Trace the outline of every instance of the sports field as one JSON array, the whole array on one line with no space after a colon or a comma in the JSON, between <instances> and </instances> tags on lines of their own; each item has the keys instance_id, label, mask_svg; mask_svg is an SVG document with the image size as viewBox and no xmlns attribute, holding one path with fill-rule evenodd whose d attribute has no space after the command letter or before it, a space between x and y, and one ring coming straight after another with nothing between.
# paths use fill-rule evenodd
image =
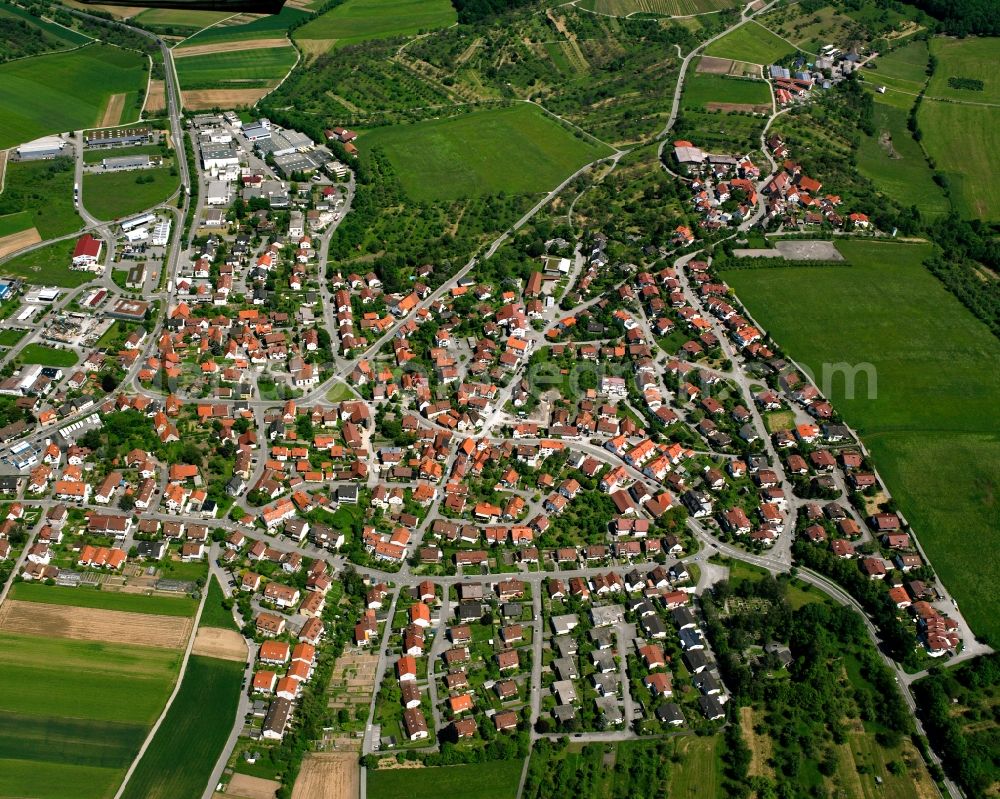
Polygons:
<instances>
[{"instance_id":1,"label":"sports field","mask_svg":"<svg viewBox=\"0 0 1000 799\"><path fill-rule=\"evenodd\" d=\"M102 44L94 44L69 52L48 54L0 65L0 115L5 121L0 127L0 148L5 148L49 134L97 125L111 94L145 91L146 81L145 62L137 53Z\"/></svg>"},{"instance_id":2,"label":"sports field","mask_svg":"<svg viewBox=\"0 0 1000 799\"><path fill-rule=\"evenodd\" d=\"M18 358L25 364L39 364L43 366L64 367L74 366L78 362L78 357L73 351L57 349L39 344L32 343L27 345L18 353Z\"/></svg>"},{"instance_id":3,"label":"sports field","mask_svg":"<svg viewBox=\"0 0 1000 799\"><path fill-rule=\"evenodd\" d=\"M581 7L602 14L614 16L627 16L632 15L685 16L713 12L737 6L734 0L582 0Z\"/></svg>"},{"instance_id":4,"label":"sports field","mask_svg":"<svg viewBox=\"0 0 1000 799\"><path fill-rule=\"evenodd\" d=\"M471 765L409 769L369 770L367 777L367 794L370 799L393 799L404 795L409 799L437 799L444 796L460 799L514 799L516 794L523 764L522 760L491 762Z\"/></svg>"},{"instance_id":5,"label":"sports field","mask_svg":"<svg viewBox=\"0 0 1000 799\"><path fill-rule=\"evenodd\" d=\"M771 95L767 82L760 80L750 80L703 73L692 73L684 84L683 101L686 108L704 109L709 103L762 106L771 107Z\"/></svg>"},{"instance_id":6,"label":"sports field","mask_svg":"<svg viewBox=\"0 0 1000 799\"><path fill-rule=\"evenodd\" d=\"M176 192L179 185L179 178L176 174L172 175L170 166L123 172L84 174L83 179L83 203L87 210L98 219L111 220L134 214L160 204Z\"/></svg>"},{"instance_id":7,"label":"sports field","mask_svg":"<svg viewBox=\"0 0 1000 799\"><path fill-rule=\"evenodd\" d=\"M185 90L204 89L243 89L273 86L284 77L296 61L296 51L291 45L261 49L213 53L177 59L175 63L181 87Z\"/></svg>"},{"instance_id":8,"label":"sports field","mask_svg":"<svg viewBox=\"0 0 1000 799\"><path fill-rule=\"evenodd\" d=\"M180 51L188 47L220 42L238 41L264 38L281 37L291 25L309 16L307 12L285 4L279 14L262 16L248 23L235 25L231 24L216 25L201 31L178 44L176 49Z\"/></svg>"},{"instance_id":9,"label":"sports field","mask_svg":"<svg viewBox=\"0 0 1000 799\"><path fill-rule=\"evenodd\" d=\"M189 660L180 689L156 734L125 788L122 799L151 799L155 797L196 797L202 794L235 720L245 663L192 655Z\"/></svg>"},{"instance_id":10,"label":"sports field","mask_svg":"<svg viewBox=\"0 0 1000 799\"><path fill-rule=\"evenodd\" d=\"M549 191L586 163L611 154L610 149L578 138L532 105L520 104L513 107L479 111L447 119L381 128L365 133L359 140L362 150L381 146L386 151L407 194L416 200L445 200L504 191L510 193L537 193Z\"/></svg>"},{"instance_id":11,"label":"sports field","mask_svg":"<svg viewBox=\"0 0 1000 799\"><path fill-rule=\"evenodd\" d=\"M331 45L340 46L369 40L416 34L420 31L444 28L454 23L457 18L456 11L449 0L348 0L319 16L294 32L296 39L310 39L331 40Z\"/></svg>"},{"instance_id":12,"label":"sports field","mask_svg":"<svg viewBox=\"0 0 1000 799\"><path fill-rule=\"evenodd\" d=\"M72 240L56 242L18 256L0 264L0 275L19 277L31 284L74 288L95 279L95 275L86 271L69 269L75 242Z\"/></svg>"},{"instance_id":13,"label":"sports field","mask_svg":"<svg viewBox=\"0 0 1000 799\"><path fill-rule=\"evenodd\" d=\"M904 514L912 524L934 566L975 631L1000 641L1000 609L993 587L1000 583L1000 559L982 556L1000 546L1000 411L1000 372L992 366L1000 361L1000 343L921 264L930 252L929 246L894 243L843 242L837 245L852 268L823 269L794 267L724 272L724 276L759 322L767 328L788 353L822 377L824 364L872 364L877 375L877 395L869 400L866 379L859 377L853 397L848 395L842 375L834 378L828 392L845 419L859 430Z\"/></svg>"},{"instance_id":14,"label":"sports field","mask_svg":"<svg viewBox=\"0 0 1000 799\"><path fill-rule=\"evenodd\" d=\"M157 596L109 591L101 591L83 587L77 588L44 585L26 582L22 582L11 587L10 598L21 601L61 605L169 616L194 616L198 602L185 596L177 597Z\"/></svg>"},{"instance_id":15,"label":"sports field","mask_svg":"<svg viewBox=\"0 0 1000 799\"><path fill-rule=\"evenodd\" d=\"M933 179L933 174L921 148L907 127L908 111L882 101L883 95L876 95L874 104L876 136L861 135L857 156L859 171L873 181L879 190L905 207L916 205L924 216L934 218L948 213L949 204L941 188Z\"/></svg>"},{"instance_id":16,"label":"sports field","mask_svg":"<svg viewBox=\"0 0 1000 799\"><path fill-rule=\"evenodd\" d=\"M750 21L706 47L705 55L721 57L767 65L784 56L793 54L796 50L793 46L754 21Z\"/></svg>"}]
</instances>

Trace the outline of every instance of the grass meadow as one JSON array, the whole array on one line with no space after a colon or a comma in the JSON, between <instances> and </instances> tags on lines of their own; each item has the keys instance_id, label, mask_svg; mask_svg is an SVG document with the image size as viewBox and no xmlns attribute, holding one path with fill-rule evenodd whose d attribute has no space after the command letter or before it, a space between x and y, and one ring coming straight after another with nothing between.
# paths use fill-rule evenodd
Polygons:
<instances>
[{"instance_id":1,"label":"grass meadow","mask_svg":"<svg viewBox=\"0 0 1000 799\"><path fill-rule=\"evenodd\" d=\"M230 13L223 11L195 10L180 8L152 8L141 12L134 19L143 25L152 28L173 28L178 34L191 33L207 26L214 24L228 17Z\"/></svg>"},{"instance_id":2,"label":"grass meadow","mask_svg":"<svg viewBox=\"0 0 1000 799\"><path fill-rule=\"evenodd\" d=\"M875 106L876 136L861 135L857 156L859 171L874 182L878 189L903 206L916 205L924 216L934 218L948 214L949 203L942 189L933 179L933 173L919 144L913 137L907 126L908 111L882 101L882 95L876 95Z\"/></svg>"},{"instance_id":3,"label":"grass meadow","mask_svg":"<svg viewBox=\"0 0 1000 799\"><path fill-rule=\"evenodd\" d=\"M415 34L420 31L447 27L456 21L457 16L450 0L348 0L312 20L294 32L296 38L307 39L336 40L335 47L374 39L381 39Z\"/></svg>"},{"instance_id":4,"label":"grass meadow","mask_svg":"<svg viewBox=\"0 0 1000 799\"><path fill-rule=\"evenodd\" d=\"M240 25L219 25L205 29L178 44L176 49L181 50L185 47L219 42L240 41L269 38L278 38L293 25L310 15L305 11L285 5L278 14L262 16L248 23Z\"/></svg>"},{"instance_id":5,"label":"grass meadow","mask_svg":"<svg viewBox=\"0 0 1000 799\"><path fill-rule=\"evenodd\" d=\"M414 769L369 770L367 780L367 794L370 799L394 799L403 795L410 799L437 799L443 795L454 799L515 799L523 764L523 760L510 760L468 765Z\"/></svg>"},{"instance_id":6,"label":"grass meadow","mask_svg":"<svg viewBox=\"0 0 1000 799\"><path fill-rule=\"evenodd\" d=\"M407 194L414 200L445 200L501 192L527 194L549 191L586 163L611 154L611 149L578 138L533 105L521 104L512 107L478 111L450 118L376 129L366 133L359 139L362 150L377 147L385 149Z\"/></svg>"},{"instance_id":7,"label":"grass meadow","mask_svg":"<svg viewBox=\"0 0 1000 799\"><path fill-rule=\"evenodd\" d=\"M852 266L828 270L793 266L724 273L740 299L789 355L821 376L822 364L872 364L877 375L877 395L869 400L866 380L860 379L851 397L842 377L833 380L827 391L844 418L859 431L904 515L911 523L934 566L976 632L1000 641L1000 616L993 587L1000 583L1000 560L982 555L1000 546L1000 376L994 365L1000 360L1000 343L921 264L930 253L930 246L846 241L837 245Z\"/></svg>"},{"instance_id":8,"label":"grass meadow","mask_svg":"<svg viewBox=\"0 0 1000 799\"><path fill-rule=\"evenodd\" d=\"M743 79L703 73L695 73L690 75L684 86L683 99L684 106L688 108L701 109L711 102L722 103L764 105L771 106L771 94L766 81Z\"/></svg>"},{"instance_id":9,"label":"grass meadow","mask_svg":"<svg viewBox=\"0 0 1000 799\"><path fill-rule=\"evenodd\" d=\"M722 766L720 754L722 740L720 735L705 737L691 736L678 739L676 751L681 758L679 763L671 765L668 795L674 797L702 797L709 799L723 796L722 785Z\"/></svg>"},{"instance_id":10,"label":"grass meadow","mask_svg":"<svg viewBox=\"0 0 1000 799\"><path fill-rule=\"evenodd\" d=\"M37 285L56 286L67 288L74 288L95 279L91 272L69 269L75 242L70 240L56 242L31 251L0 264L0 275L21 278L27 282Z\"/></svg>"},{"instance_id":11,"label":"grass meadow","mask_svg":"<svg viewBox=\"0 0 1000 799\"><path fill-rule=\"evenodd\" d=\"M83 179L83 202L86 209L98 219L109 220L129 216L162 203L178 190L179 177L172 173L171 167L158 167L144 170L84 174Z\"/></svg>"},{"instance_id":12,"label":"grass meadow","mask_svg":"<svg viewBox=\"0 0 1000 799\"><path fill-rule=\"evenodd\" d=\"M978 218L989 221L1000 219L1000 184L995 179L995 155L1000 147L1000 107L987 107L925 100L918 111L918 123L923 136L923 145L934 160L937 168L948 180L953 203L961 216Z\"/></svg>"},{"instance_id":13,"label":"grass meadow","mask_svg":"<svg viewBox=\"0 0 1000 799\"><path fill-rule=\"evenodd\" d=\"M934 38L931 43L931 51L938 59L937 68L929 83L925 99L918 111L918 124L923 137L923 145L949 183L953 203L961 216L993 221L1000 219L1000 186L995 179L995 154L1000 144L1000 78L996 77L994 64L1000 55L1000 43L995 39L954 39ZM983 90L959 89L949 85L949 78L966 78L983 81Z\"/></svg>"},{"instance_id":14,"label":"grass meadow","mask_svg":"<svg viewBox=\"0 0 1000 799\"><path fill-rule=\"evenodd\" d=\"M181 87L186 90L227 88L231 89L265 87L273 86L284 77L296 61L296 50L290 46L214 53L176 59L175 63Z\"/></svg>"},{"instance_id":15,"label":"grass meadow","mask_svg":"<svg viewBox=\"0 0 1000 799\"><path fill-rule=\"evenodd\" d=\"M0 220L8 220L10 214L19 214L19 220L15 224L25 224L20 229L35 227L43 239L61 236L81 228L82 222L73 204L73 184L74 180L73 161L68 158L60 158L50 161L20 162L7 163L4 189L0 196ZM29 215L29 220L20 215Z\"/></svg>"},{"instance_id":16,"label":"grass meadow","mask_svg":"<svg viewBox=\"0 0 1000 799\"><path fill-rule=\"evenodd\" d=\"M972 37L959 39L942 37L935 37L931 42L931 52L938 58L938 66L928 85L927 96L933 98L945 98L967 102L1000 103L1000 77L997 73L996 64L1000 56L1000 42L995 38ZM983 90L956 88L948 84L950 78L967 78L983 81Z\"/></svg>"},{"instance_id":17,"label":"grass meadow","mask_svg":"<svg viewBox=\"0 0 1000 799\"><path fill-rule=\"evenodd\" d=\"M793 54L796 50L793 46L754 21L750 21L706 47L705 55L732 59L767 65L784 56Z\"/></svg>"},{"instance_id":18,"label":"grass meadow","mask_svg":"<svg viewBox=\"0 0 1000 799\"><path fill-rule=\"evenodd\" d=\"M234 619L231 611L223 606L224 595L216 577L212 576L207 587L208 593L203 611L200 620L200 627L210 627L240 631Z\"/></svg>"},{"instance_id":19,"label":"grass meadow","mask_svg":"<svg viewBox=\"0 0 1000 799\"><path fill-rule=\"evenodd\" d=\"M145 62L137 53L108 45L94 44L70 52L42 55L0 65L0 114L5 122L0 127L0 148L7 148L45 135L93 126L98 123L111 94L144 91L146 83Z\"/></svg>"},{"instance_id":20,"label":"grass meadow","mask_svg":"<svg viewBox=\"0 0 1000 799\"><path fill-rule=\"evenodd\" d=\"M235 720L244 669L244 663L191 655L180 689L156 734L125 788L122 799L150 799L154 797L196 797L202 794Z\"/></svg>"},{"instance_id":21,"label":"grass meadow","mask_svg":"<svg viewBox=\"0 0 1000 799\"><path fill-rule=\"evenodd\" d=\"M197 602L187 597L175 597L153 596L80 588L53 586L23 582L13 586L10 593L10 598L15 600L81 607L169 616L186 617L193 616L197 608Z\"/></svg>"},{"instance_id":22,"label":"grass meadow","mask_svg":"<svg viewBox=\"0 0 1000 799\"><path fill-rule=\"evenodd\" d=\"M0 238L34 227L34 220L28 211L22 211L0 216Z\"/></svg>"}]
</instances>

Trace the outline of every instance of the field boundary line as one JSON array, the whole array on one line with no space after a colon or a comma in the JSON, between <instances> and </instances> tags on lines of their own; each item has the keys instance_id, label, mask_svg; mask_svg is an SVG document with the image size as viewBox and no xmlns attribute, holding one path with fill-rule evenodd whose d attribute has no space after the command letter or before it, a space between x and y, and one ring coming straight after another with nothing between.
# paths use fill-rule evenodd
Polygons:
<instances>
[{"instance_id":1,"label":"field boundary line","mask_svg":"<svg viewBox=\"0 0 1000 799\"><path fill-rule=\"evenodd\" d=\"M172 705L180 690L192 652L201 617L208 595L207 585L202 591L201 599L197 610L180 669L172 691L161 713L151 728L138 752L129 767L119 787L114 795L114 799L120 799L146 751L149 747ZM215 556L216 545L213 545L207 557L211 558Z\"/></svg>"},{"instance_id":2,"label":"field boundary line","mask_svg":"<svg viewBox=\"0 0 1000 799\"><path fill-rule=\"evenodd\" d=\"M242 14L238 13L223 18L197 31L193 34L175 43L172 47L168 48L171 51L187 40L192 38L207 30L220 25L225 22Z\"/></svg>"}]
</instances>

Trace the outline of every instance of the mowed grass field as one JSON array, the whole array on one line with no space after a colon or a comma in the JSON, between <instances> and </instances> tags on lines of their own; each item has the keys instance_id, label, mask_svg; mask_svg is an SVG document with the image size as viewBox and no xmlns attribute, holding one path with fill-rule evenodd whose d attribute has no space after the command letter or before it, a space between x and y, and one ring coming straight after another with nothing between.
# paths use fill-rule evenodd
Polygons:
<instances>
[{"instance_id":1,"label":"mowed grass field","mask_svg":"<svg viewBox=\"0 0 1000 799\"><path fill-rule=\"evenodd\" d=\"M1000 77L997 73L996 63L1000 56L1000 39L974 37L959 39L936 37L930 41L931 52L938 58L938 66L928 85L927 96L982 103L1000 103ZM949 78L968 78L983 81L983 91L955 88L949 85Z\"/></svg>"},{"instance_id":2,"label":"mowed grass field","mask_svg":"<svg viewBox=\"0 0 1000 799\"><path fill-rule=\"evenodd\" d=\"M146 81L145 61L137 53L108 45L94 44L69 52L48 54L0 65L0 116L4 121L0 128L0 148L5 148L49 134L89 127L98 123L109 98L112 94L145 91Z\"/></svg>"},{"instance_id":3,"label":"mowed grass field","mask_svg":"<svg viewBox=\"0 0 1000 799\"><path fill-rule=\"evenodd\" d=\"M415 200L445 200L501 192L528 194L549 191L586 163L611 154L611 149L578 138L534 106L520 103L514 107L479 111L451 118L377 129L363 134L359 140L363 150L380 147L386 151L407 194Z\"/></svg>"},{"instance_id":4,"label":"mowed grass field","mask_svg":"<svg viewBox=\"0 0 1000 799\"><path fill-rule=\"evenodd\" d=\"M18 256L0 264L0 275L21 278L27 282L37 285L56 286L68 288L74 288L95 279L95 275L89 272L69 269L75 244L73 240L55 242Z\"/></svg>"},{"instance_id":5,"label":"mowed grass field","mask_svg":"<svg viewBox=\"0 0 1000 799\"><path fill-rule=\"evenodd\" d=\"M1000 219L1000 184L997 180L996 155L1000 146L1000 107L988 107L924 100L918 111L918 124L923 136L923 144L936 166L948 179L953 201L960 215L991 221Z\"/></svg>"},{"instance_id":6,"label":"mowed grass field","mask_svg":"<svg viewBox=\"0 0 1000 799\"><path fill-rule=\"evenodd\" d=\"M373 39L381 39L415 34L422 30L431 30L445 28L457 21L457 13L449 0L347 0L342 4L319 16L295 31L295 37L301 39L336 40L334 46L341 46Z\"/></svg>"},{"instance_id":7,"label":"mowed grass field","mask_svg":"<svg viewBox=\"0 0 1000 799\"><path fill-rule=\"evenodd\" d=\"M916 205L924 216L935 218L948 213L949 203L942 189L933 179L933 174L922 149L908 128L908 115L927 78L926 72L929 58L927 42L914 41L876 60L878 69L865 74L868 86L886 85L888 91L884 94L874 93L876 136L861 135L858 153L858 167L861 172L875 182L876 186L890 198L906 206Z\"/></svg>"},{"instance_id":8,"label":"mowed grass field","mask_svg":"<svg viewBox=\"0 0 1000 799\"><path fill-rule=\"evenodd\" d=\"M935 38L931 43L931 52L938 57L938 66L928 86L927 94L918 111L918 123L926 150L949 181L953 201L960 215L991 221L1000 219L1000 185L997 180L996 153L1000 143L1000 107L975 104L1000 102L1000 80L996 75L995 63L1000 56L1000 40L970 38L956 40ZM984 91L951 88L948 84L949 77L983 80Z\"/></svg>"},{"instance_id":9,"label":"mowed grass field","mask_svg":"<svg viewBox=\"0 0 1000 799\"><path fill-rule=\"evenodd\" d=\"M681 756L680 762L671 764L668 797L696 797L710 799L723 796L722 787L722 767L720 753L722 743L721 734L707 737L694 736L677 739L676 753Z\"/></svg>"},{"instance_id":10,"label":"mowed grass field","mask_svg":"<svg viewBox=\"0 0 1000 799\"><path fill-rule=\"evenodd\" d=\"M683 93L683 103L686 108L702 109L709 103L722 103L764 105L771 106L771 94L766 81L742 79L704 73L693 73L686 80Z\"/></svg>"},{"instance_id":11,"label":"mowed grass field","mask_svg":"<svg viewBox=\"0 0 1000 799\"><path fill-rule=\"evenodd\" d=\"M52 586L26 582L13 585L9 594L11 599L41 603L170 616L194 616L198 604L195 600L185 596L177 597L151 596L136 594L80 588Z\"/></svg>"},{"instance_id":12,"label":"mowed grass field","mask_svg":"<svg viewBox=\"0 0 1000 799\"><path fill-rule=\"evenodd\" d=\"M181 87L185 90L226 88L235 89L273 86L284 77L296 62L296 50L291 46L213 53L176 59L175 63Z\"/></svg>"},{"instance_id":13,"label":"mowed grass field","mask_svg":"<svg viewBox=\"0 0 1000 799\"><path fill-rule=\"evenodd\" d=\"M855 241L838 244L852 268L824 269L792 267L726 272L724 276L753 315L791 355L823 378L822 364L871 364L877 373L877 395L869 400L866 379L859 379L851 396L842 375L828 387L829 395L846 420L859 431L904 515L911 522L935 568L975 631L1000 642L1000 607L993 588L1000 583L1000 559L988 555L1000 547L1000 376L1000 343L921 264L931 251L929 246Z\"/></svg>"},{"instance_id":14,"label":"mowed grass field","mask_svg":"<svg viewBox=\"0 0 1000 799\"><path fill-rule=\"evenodd\" d=\"M84 174L83 179L83 202L86 209L98 219L109 220L131 215L162 203L175 193L179 185L179 177L171 172L171 167L159 167L143 170L120 172Z\"/></svg>"},{"instance_id":15,"label":"mowed grass field","mask_svg":"<svg viewBox=\"0 0 1000 799\"><path fill-rule=\"evenodd\" d=\"M234 722L242 684L244 663L192 655L189 660L180 689L156 734L125 788L122 799L168 799L200 796L204 790Z\"/></svg>"},{"instance_id":16,"label":"mowed grass field","mask_svg":"<svg viewBox=\"0 0 1000 799\"><path fill-rule=\"evenodd\" d=\"M750 21L708 46L705 51L706 55L733 59L767 65L784 56L792 54L796 51L794 47L756 22Z\"/></svg>"},{"instance_id":17,"label":"mowed grass field","mask_svg":"<svg viewBox=\"0 0 1000 799\"><path fill-rule=\"evenodd\" d=\"M61 367L66 368L77 364L78 357L73 351L57 349L38 344L31 343L27 345L19 352L18 357L24 364L39 364L43 366Z\"/></svg>"},{"instance_id":18,"label":"mowed grass field","mask_svg":"<svg viewBox=\"0 0 1000 799\"><path fill-rule=\"evenodd\" d=\"M438 799L443 796L455 799L515 799L523 764L522 760L490 762L472 765L410 769L370 770L367 777L367 796L371 799L394 799L404 796L408 799Z\"/></svg>"},{"instance_id":19,"label":"mowed grass field","mask_svg":"<svg viewBox=\"0 0 1000 799\"><path fill-rule=\"evenodd\" d=\"M221 42L249 40L263 38L279 37L294 24L310 15L305 11L285 5L278 14L261 16L253 21L242 25L218 25L201 31L178 44L176 49L181 50L186 47Z\"/></svg>"}]
</instances>

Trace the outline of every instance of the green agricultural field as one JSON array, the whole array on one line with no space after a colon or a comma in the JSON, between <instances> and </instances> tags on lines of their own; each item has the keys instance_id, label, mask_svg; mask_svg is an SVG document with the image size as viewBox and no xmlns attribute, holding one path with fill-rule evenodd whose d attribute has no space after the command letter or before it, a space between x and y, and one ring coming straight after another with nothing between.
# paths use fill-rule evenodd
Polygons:
<instances>
[{"instance_id":1,"label":"green agricultural field","mask_svg":"<svg viewBox=\"0 0 1000 799\"><path fill-rule=\"evenodd\" d=\"M925 217L935 218L948 214L949 204L941 188L933 179L933 174L919 143L914 139L907 126L908 111L883 103L880 95L876 95L875 110L876 136L861 135L857 156L859 171L873 181L880 191L903 206L916 205Z\"/></svg>"},{"instance_id":2,"label":"green agricultural field","mask_svg":"<svg viewBox=\"0 0 1000 799\"><path fill-rule=\"evenodd\" d=\"M880 84L914 95L919 93L928 79L927 72L929 57L927 41L913 41L874 60L863 73L866 82L870 85ZM911 106L915 98L910 97L906 107Z\"/></svg>"},{"instance_id":3,"label":"green agricultural field","mask_svg":"<svg viewBox=\"0 0 1000 799\"><path fill-rule=\"evenodd\" d=\"M180 34L194 32L227 18L231 14L224 12L201 10L160 8L146 10L135 16L136 21L148 27L158 29L172 29Z\"/></svg>"},{"instance_id":4,"label":"green agricultural field","mask_svg":"<svg viewBox=\"0 0 1000 799\"><path fill-rule=\"evenodd\" d=\"M300 9L285 5L278 14L262 16L249 23L241 25L219 25L203 30L178 44L176 49L181 50L186 47L228 41L244 41L253 39L276 38L285 33L291 26L308 17L308 13Z\"/></svg>"},{"instance_id":5,"label":"green agricultural field","mask_svg":"<svg viewBox=\"0 0 1000 799\"><path fill-rule=\"evenodd\" d=\"M49 134L93 126L98 123L109 98L113 94L145 90L146 83L146 67L144 59L134 52L103 44L94 44L69 52L44 55L0 65L0 83L5 89L0 95L0 112L5 122L0 128L0 148L5 148Z\"/></svg>"},{"instance_id":6,"label":"green agricultural field","mask_svg":"<svg viewBox=\"0 0 1000 799\"><path fill-rule=\"evenodd\" d=\"M0 795L8 797L31 797L35 799L63 799L69 795L77 799L112 799L122 777L123 770L108 768L91 767L52 762L0 758Z\"/></svg>"},{"instance_id":7,"label":"green agricultural field","mask_svg":"<svg viewBox=\"0 0 1000 799\"><path fill-rule=\"evenodd\" d=\"M31 251L0 264L0 275L18 277L32 284L70 288L75 288L96 278L93 273L85 271L69 269L75 242L70 240L57 242Z\"/></svg>"},{"instance_id":8,"label":"green agricultural field","mask_svg":"<svg viewBox=\"0 0 1000 799\"><path fill-rule=\"evenodd\" d=\"M769 110L771 106L771 94L766 81L735 78L703 73L695 73L690 75L685 83L683 95L683 103L686 108L703 109L709 103L724 103L752 105L766 105Z\"/></svg>"},{"instance_id":9,"label":"green agricultural field","mask_svg":"<svg viewBox=\"0 0 1000 799\"><path fill-rule=\"evenodd\" d=\"M627 16L631 15L648 16L686 16L714 12L737 6L733 0L582 0L580 7L602 14L614 16Z\"/></svg>"},{"instance_id":10,"label":"green agricultural field","mask_svg":"<svg viewBox=\"0 0 1000 799\"><path fill-rule=\"evenodd\" d=\"M750 21L708 46L705 51L706 55L732 59L767 65L772 63L781 57L794 54L794 47L756 22Z\"/></svg>"},{"instance_id":11,"label":"green agricultural field","mask_svg":"<svg viewBox=\"0 0 1000 799\"><path fill-rule=\"evenodd\" d=\"M129 216L164 202L178 190L179 178L169 166L149 169L123 172L84 174L83 179L83 202L86 209L98 219L109 220Z\"/></svg>"},{"instance_id":12,"label":"green agricultural field","mask_svg":"<svg viewBox=\"0 0 1000 799\"><path fill-rule=\"evenodd\" d=\"M515 799L523 764L522 760L507 761L496 761L472 765L436 767L413 770L403 769L369 770L367 780L367 794L370 799L394 799L403 795L411 799L437 799L443 795L455 799Z\"/></svg>"},{"instance_id":13,"label":"green agricultural field","mask_svg":"<svg viewBox=\"0 0 1000 799\"><path fill-rule=\"evenodd\" d=\"M168 616L193 616L197 608L197 601L187 597L151 596L136 594L97 590L90 588L72 588L24 582L12 586L10 593L10 599L33 602Z\"/></svg>"},{"instance_id":14,"label":"green agricultural field","mask_svg":"<svg viewBox=\"0 0 1000 799\"><path fill-rule=\"evenodd\" d=\"M233 617L232 611L223 606L224 595L217 578L213 576L209 581L208 592L200 620L199 627L212 627L240 631Z\"/></svg>"},{"instance_id":15,"label":"green agricultural field","mask_svg":"<svg viewBox=\"0 0 1000 799\"><path fill-rule=\"evenodd\" d=\"M945 98L973 103L1000 103L1000 77L997 73L996 65L1000 55L1000 39L974 37L959 39L937 37L931 40L931 52L938 58L938 66L928 85L927 98ZM963 78L983 81L983 90L956 88L948 83L953 78Z\"/></svg>"},{"instance_id":16,"label":"green agricultural field","mask_svg":"<svg viewBox=\"0 0 1000 799\"><path fill-rule=\"evenodd\" d=\"M123 799L148 799L152 797L197 797L202 793L234 723L243 679L244 663L191 655L180 689L155 736L125 788Z\"/></svg>"},{"instance_id":17,"label":"green agricultural field","mask_svg":"<svg viewBox=\"0 0 1000 799\"><path fill-rule=\"evenodd\" d=\"M989 221L1000 219L1000 183L995 179L997 174L995 155L1000 147L1000 107L987 107L928 100L924 99L918 111L918 125L923 136L922 143L938 168L948 179L953 203L961 216L978 218Z\"/></svg>"},{"instance_id":18,"label":"green agricultural field","mask_svg":"<svg viewBox=\"0 0 1000 799\"><path fill-rule=\"evenodd\" d=\"M444 200L504 191L510 193L541 193L555 188L560 182L586 163L611 154L610 149L579 139L533 105L520 104L513 107L479 111L451 118L377 129L366 133L358 140L363 149L380 147L386 151L407 194L416 200Z\"/></svg>"},{"instance_id":19,"label":"green agricultural field","mask_svg":"<svg viewBox=\"0 0 1000 799\"><path fill-rule=\"evenodd\" d=\"M770 331L787 353L814 371L823 389L823 364L871 364L877 375L877 390L871 399L862 370L852 393L839 373L826 388L836 407L859 432L872 452L876 464L947 588L953 593L975 632L1000 641L1000 615L993 587L1000 582L1000 560L981 556L1000 545L1000 436L1000 372L991 366L1000 360L1000 343L921 264L931 251L929 246L853 241L837 245L852 267L828 269L794 267L726 272L725 277L752 314Z\"/></svg>"},{"instance_id":20,"label":"green agricultural field","mask_svg":"<svg viewBox=\"0 0 1000 799\"><path fill-rule=\"evenodd\" d=\"M22 162L8 163L4 180L4 190L0 194L0 213L5 219L13 213L30 215L27 227L36 227L43 239L58 237L79 229L83 224L73 204L73 191L74 173L72 160L68 158L60 158L50 161Z\"/></svg>"},{"instance_id":21,"label":"green agricultural field","mask_svg":"<svg viewBox=\"0 0 1000 799\"><path fill-rule=\"evenodd\" d=\"M422 30L440 29L453 24L458 18L450 0L347 0L342 4L319 16L294 32L295 38L306 39L336 40L336 47L374 39L381 39L415 34Z\"/></svg>"},{"instance_id":22,"label":"green agricultural field","mask_svg":"<svg viewBox=\"0 0 1000 799\"><path fill-rule=\"evenodd\" d=\"M79 361L77 355L72 351L56 349L38 344L32 343L26 345L18 354L18 358L25 364L39 364L45 366L61 367L65 368L73 366Z\"/></svg>"},{"instance_id":23,"label":"green agricultural field","mask_svg":"<svg viewBox=\"0 0 1000 799\"><path fill-rule=\"evenodd\" d=\"M186 90L204 89L269 87L280 81L295 64L297 51L291 46L215 53L177 58L175 63L181 87Z\"/></svg>"},{"instance_id":24,"label":"green agricultural field","mask_svg":"<svg viewBox=\"0 0 1000 799\"><path fill-rule=\"evenodd\" d=\"M173 679L180 665L181 652L160 648L31 636L0 632L0 673L4 674L5 691L0 696L0 713L87 719L104 722L151 724L161 710L171 690ZM127 702L108 701L108 692L112 689L129 698Z\"/></svg>"},{"instance_id":25,"label":"green agricultural field","mask_svg":"<svg viewBox=\"0 0 1000 799\"><path fill-rule=\"evenodd\" d=\"M21 211L14 213L0 216L0 238L34 227L35 222L29 211Z\"/></svg>"}]
</instances>

